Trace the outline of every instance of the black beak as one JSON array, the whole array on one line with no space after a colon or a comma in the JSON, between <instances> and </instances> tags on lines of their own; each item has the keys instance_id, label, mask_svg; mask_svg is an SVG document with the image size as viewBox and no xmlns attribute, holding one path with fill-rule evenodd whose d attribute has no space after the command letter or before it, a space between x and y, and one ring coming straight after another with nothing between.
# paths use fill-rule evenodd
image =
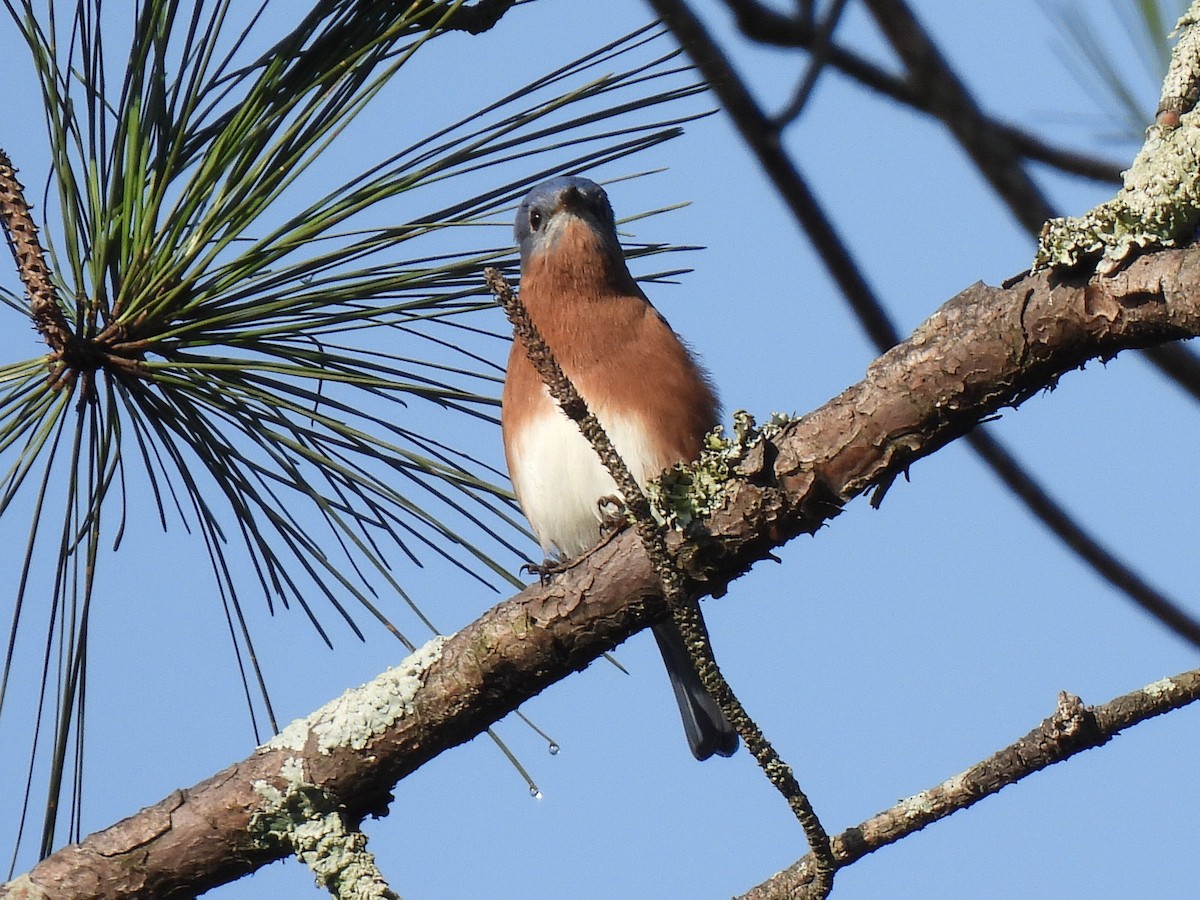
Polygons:
<instances>
[{"instance_id":1,"label":"black beak","mask_svg":"<svg viewBox=\"0 0 1200 900\"><path fill-rule=\"evenodd\" d=\"M576 186L572 185L566 188L562 193L560 198L559 207L564 210L577 214L584 212L586 207L586 203L583 195Z\"/></svg>"}]
</instances>

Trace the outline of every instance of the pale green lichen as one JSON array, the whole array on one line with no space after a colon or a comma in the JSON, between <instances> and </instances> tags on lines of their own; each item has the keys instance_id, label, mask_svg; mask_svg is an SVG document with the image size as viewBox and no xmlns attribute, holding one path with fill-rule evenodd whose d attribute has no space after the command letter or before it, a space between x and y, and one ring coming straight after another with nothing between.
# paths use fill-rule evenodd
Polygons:
<instances>
[{"instance_id":1,"label":"pale green lichen","mask_svg":"<svg viewBox=\"0 0 1200 900\"><path fill-rule=\"evenodd\" d=\"M1167 73L1165 77L1159 103L1159 111L1169 110L1179 112L1194 106L1197 98L1198 74L1200 70L1200 31L1194 28L1200 21L1200 0L1193 0L1188 9L1179 19L1171 36L1179 35L1180 39L1174 49Z\"/></svg>"},{"instance_id":2,"label":"pale green lichen","mask_svg":"<svg viewBox=\"0 0 1200 900\"><path fill-rule=\"evenodd\" d=\"M1171 694L1178 690L1178 686L1174 679L1168 677L1147 685L1143 689L1143 693L1157 699L1163 696Z\"/></svg>"},{"instance_id":3,"label":"pale green lichen","mask_svg":"<svg viewBox=\"0 0 1200 900\"><path fill-rule=\"evenodd\" d=\"M964 772L947 779L942 784L904 799L898 803L897 807L905 819L926 818L937 813L947 802L947 798L952 798L962 793L964 789Z\"/></svg>"},{"instance_id":4,"label":"pale green lichen","mask_svg":"<svg viewBox=\"0 0 1200 900\"><path fill-rule=\"evenodd\" d=\"M1096 268L1102 273L1114 272L1138 249L1171 247L1191 236L1200 217L1200 113L1193 111L1182 116L1178 127L1167 131L1156 125L1151 127L1147 142L1124 177L1124 186L1117 196L1081 217L1058 218L1047 222L1041 234L1033 268L1072 267L1097 256L1102 257Z\"/></svg>"},{"instance_id":5,"label":"pale green lichen","mask_svg":"<svg viewBox=\"0 0 1200 900\"><path fill-rule=\"evenodd\" d=\"M930 791L925 791L902 800L896 805L904 819L924 818L930 815L935 809L935 804Z\"/></svg>"},{"instance_id":6,"label":"pale green lichen","mask_svg":"<svg viewBox=\"0 0 1200 900\"><path fill-rule=\"evenodd\" d=\"M1180 115L1178 122L1162 121L1148 128L1146 140L1129 170L1124 173L1124 185L1115 197L1081 217L1056 218L1045 223L1032 270L1075 266L1098 257L1097 271L1104 274L1116 271L1139 249L1172 247L1191 238L1200 219L1200 113L1193 109ZM1195 86L1200 78L1200 2L1194 2L1177 26L1181 34L1166 81L1160 110L1180 104L1189 110L1194 101Z\"/></svg>"},{"instance_id":7,"label":"pale green lichen","mask_svg":"<svg viewBox=\"0 0 1200 900\"><path fill-rule=\"evenodd\" d=\"M28 874L23 874L10 881L0 885L0 896L8 900L42 900L49 896L46 889L32 881Z\"/></svg>"},{"instance_id":8,"label":"pale green lichen","mask_svg":"<svg viewBox=\"0 0 1200 900\"><path fill-rule=\"evenodd\" d=\"M694 521L712 514L720 507L731 479L735 477L737 467L760 442L774 439L792 418L775 412L767 423L758 428L752 415L742 409L733 414L733 435L726 438L723 426L718 426L707 435L700 459L693 463L675 465L647 487L646 492L658 524L681 530Z\"/></svg>"},{"instance_id":9,"label":"pale green lichen","mask_svg":"<svg viewBox=\"0 0 1200 900\"><path fill-rule=\"evenodd\" d=\"M289 757L280 768L280 777L284 784L282 789L265 780L254 782L254 789L264 800L263 808L251 818L250 829L266 846L287 848L313 872L318 886L328 890L342 900L391 900L396 897L383 878L371 853L366 848L366 837L361 831L349 827L337 801L318 786L306 781L303 760Z\"/></svg>"},{"instance_id":10,"label":"pale green lichen","mask_svg":"<svg viewBox=\"0 0 1200 900\"><path fill-rule=\"evenodd\" d=\"M305 718L296 720L260 748L259 753L282 749L296 751L304 751L310 736L315 736L318 751L324 754L341 747L361 749L412 711L414 699L424 680L425 672L438 660L447 637L436 636L396 666L389 669L367 684L351 689Z\"/></svg>"}]
</instances>

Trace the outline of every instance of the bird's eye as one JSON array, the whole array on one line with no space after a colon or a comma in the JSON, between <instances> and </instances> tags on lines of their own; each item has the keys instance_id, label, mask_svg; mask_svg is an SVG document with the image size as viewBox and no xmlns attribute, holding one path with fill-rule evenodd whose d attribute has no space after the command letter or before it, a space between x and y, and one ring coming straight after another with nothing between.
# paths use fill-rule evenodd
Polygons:
<instances>
[{"instance_id":1,"label":"bird's eye","mask_svg":"<svg viewBox=\"0 0 1200 900\"><path fill-rule=\"evenodd\" d=\"M542 213L536 209L532 209L529 214L529 223L532 230L536 231L540 229L542 222Z\"/></svg>"}]
</instances>

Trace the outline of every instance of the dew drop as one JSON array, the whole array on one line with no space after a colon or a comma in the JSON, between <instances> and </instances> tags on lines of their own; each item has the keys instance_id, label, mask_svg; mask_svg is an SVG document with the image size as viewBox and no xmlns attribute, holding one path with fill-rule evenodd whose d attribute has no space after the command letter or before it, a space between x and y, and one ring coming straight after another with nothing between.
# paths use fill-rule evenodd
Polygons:
<instances>
[{"instance_id":1,"label":"dew drop","mask_svg":"<svg viewBox=\"0 0 1200 900\"><path fill-rule=\"evenodd\" d=\"M531 786L529 790L532 798L539 801L543 799L543 795L541 791L535 786Z\"/></svg>"},{"instance_id":2,"label":"dew drop","mask_svg":"<svg viewBox=\"0 0 1200 900\"><path fill-rule=\"evenodd\" d=\"M548 746L548 751L550 755L557 755L560 751L560 746L554 742L550 742Z\"/></svg>"}]
</instances>

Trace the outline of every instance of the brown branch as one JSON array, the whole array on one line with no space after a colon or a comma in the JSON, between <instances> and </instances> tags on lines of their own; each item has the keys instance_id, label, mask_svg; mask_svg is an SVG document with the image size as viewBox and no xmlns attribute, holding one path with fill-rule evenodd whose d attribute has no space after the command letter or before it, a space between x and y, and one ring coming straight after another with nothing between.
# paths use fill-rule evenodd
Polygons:
<instances>
[{"instance_id":1,"label":"brown branch","mask_svg":"<svg viewBox=\"0 0 1200 900\"><path fill-rule=\"evenodd\" d=\"M1095 707L1085 707L1078 697L1061 692L1055 712L1024 737L967 770L880 813L835 837L832 844L840 866L845 866L954 813L967 808L1034 773L1090 749L1102 746L1127 727L1200 700L1200 670L1192 670L1147 686ZM807 856L745 894L739 900L789 900L802 895L815 880L815 862Z\"/></svg>"},{"instance_id":2,"label":"brown branch","mask_svg":"<svg viewBox=\"0 0 1200 900\"><path fill-rule=\"evenodd\" d=\"M1066 283L1041 272L1001 289L976 284L943 306L906 341L872 363L864 379L748 453L701 534L685 544L676 536L671 547L684 573L710 593L722 593L732 579L795 535L815 532L851 498L904 472L912 463L970 430L980 419L1021 402L1090 360L1110 358L1119 351L1200 334L1200 249L1163 251L1145 256L1112 278ZM530 587L446 641L436 658L413 669L415 687L390 719L372 705L363 714L373 726L367 736L322 748L314 734L295 747L269 748L38 864L27 876L47 898L187 896L251 871L284 854L252 837L249 824L264 802L255 782L278 785L285 760L302 760L306 780L341 802L351 823L386 809L394 783L446 749L470 739L524 701L668 613L656 575L634 534L619 535L551 585ZM1158 702L1168 709L1190 699L1163 688ZM355 707L357 695L350 693L336 707ZM1111 727L1140 720L1133 710ZM348 716L332 716L343 731Z\"/></svg>"},{"instance_id":3,"label":"brown branch","mask_svg":"<svg viewBox=\"0 0 1200 900\"><path fill-rule=\"evenodd\" d=\"M16 171L6 153L0 149L0 225L3 229L30 302L32 319L38 331L46 342L55 358L61 358L75 341L75 337L61 309L53 279L38 237L38 230L24 196L23 188L16 176Z\"/></svg>"}]
</instances>

